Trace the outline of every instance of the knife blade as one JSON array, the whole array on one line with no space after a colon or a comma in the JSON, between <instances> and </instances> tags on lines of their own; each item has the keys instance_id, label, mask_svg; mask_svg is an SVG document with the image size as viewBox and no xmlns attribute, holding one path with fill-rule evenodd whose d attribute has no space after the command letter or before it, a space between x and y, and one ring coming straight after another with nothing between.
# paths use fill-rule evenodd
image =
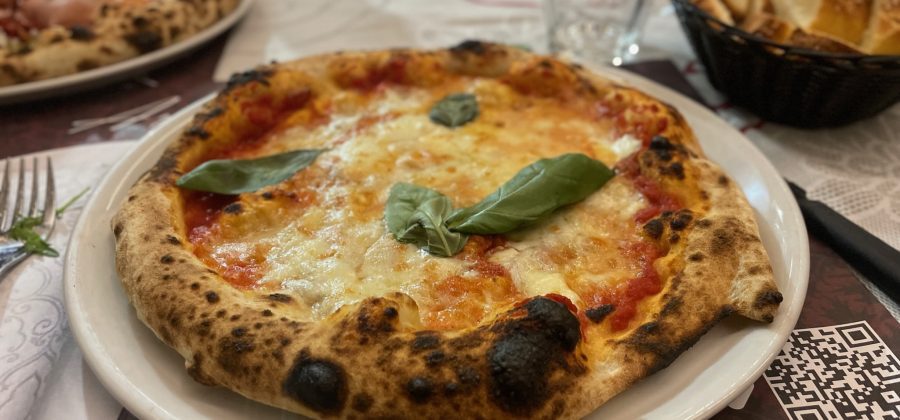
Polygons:
<instances>
[{"instance_id":1,"label":"knife blade","mask_svg":"<svg viewBox=\"0 0 900 420\"><path fill-rule=\"evenodd\" d=\"M882 290L896 302L900 302L900 252L822 203L808 198L805 190L792 182L787 181L805 219L809 232L826 243L849 264Z\"/></svg>"}]
</instances>

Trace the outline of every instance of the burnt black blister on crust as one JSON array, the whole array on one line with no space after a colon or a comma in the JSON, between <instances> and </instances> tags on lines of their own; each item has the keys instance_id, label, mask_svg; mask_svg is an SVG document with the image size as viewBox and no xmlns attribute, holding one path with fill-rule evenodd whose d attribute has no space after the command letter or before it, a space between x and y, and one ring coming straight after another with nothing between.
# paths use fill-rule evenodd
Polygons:
<instances>
[{"instance_id":1,"label":"burnt black blister on crust","mask_svg":"<svg viewBox=\"0 0 900 420\"><path fill-rule=\"evenodd\" d=\"M89 41L95 38L94 32L89 28L84 26L78 25L73 25L69 30L71 39L79 41Z\"/></svg>"},{"instance_id":2,"label":"burnt black blister on crust","mask_svg":"<svg viewBox=\"0 0 900 420\"><path fill-rule=\"evenodd\" d=\"M603 321L615 308L615 306L611 304L606 304L587 309L585 313L588 319L595 323L599 323Z\"/></svg>"},{"instance_id":3,"label":"burnt black blister on crust","mask_svg":"<svg viewBox=\"0 0 900 420\"><path fill-rule=\"evenodd\" d=\"M674 216L670 222L670 229L678 231L685 229L690 223L693 219L693 213L689 210L685 209L677 212Z\"/></svg>"},{"instance_id":4,"label":"burnt black blister on crust","mask_svg":"<svg viewBox=\"0 0 900 420\"><path fill-rule=\"evenodd\" d=\"M549 387L549 378L552 371L566 364L565 358L567 353L573 352L581 337L579 321L564 305L544 297L538 297L523 305L528 314L523 318L508 320L495 327L498 337L487 353L490 373L490 393L496 404L504 410L517 415L526 415L544 405L551 395Z\"/></svg>"},{"instance_id":5,"label":"burnt black blister on crust","mask_svg":"<svg viewBox=\"0 0 900 420\"><path fill-rule=\"evenodd\" d=\"M210 133L201 126L194 125L189 128L185 131L185 135L194 136L206 140L210 137Z\"/></svg>"},{"instance_id":6,"label":"burnt black blister on crust","mask_svg":"<svg viewBox=\"0 0 900 420\"><path fill-rule=\"evenodd\" d=\"M241 204L237 202L233 202L225 206L222 210L225 213L234 215L239 214L242 212L243 208Z\"/></svg>"},{"instance_id":7,"label":"burnt black blister on crust","mask_svg":"<svg viewBox=\"0 0 900 420\"><path fill-rule=\"evenodd\" d=\"M656 219L652 219L645 224L643 228L644 232L649 236L654 239L659 239L661 236L665 228L663 222L658 218L654 218Z\"/></svg>"},{"instance_id":8,"label":"burnt black blister on crust","mask_svg":"<svg viewBox=\"0 0 900 420\"><path fill-rule=\"evenodd\" d=\"M221 106L216 106L211 108L208 112L197 114L194 120L197 124L202 124L214 118L224 114L225 110Z\"/></svg>"},{"instance_id":9,"label":"burnt black blister on crust","mask_svg":"<svg viewBox=\"0 0 900 420\"><path fill-rule=\"evenodd\" d=\"M666 331L672 327L668 322L663 322L650 322L639 327L625 342L630 347L639 352L654 355L654 360L647 368L646 375L650 375L669 366L678 356L691 347L708 331L720 321L736 311L732 306L724 306L709 320L703 323L702 328L692 334L673 341Z\"/></svg>"},{"instance_id":10,"label":"burnt black blister on crust","mask_svg":"<svg viewBox=\"0 0 900 420\"><path fill-rule=\"evenodd\" d=\"M673 176L679 179L684 179L684 169L681 163L677 162L667 165L661 162L670 162L677 156L688 156L692 155L682 144L674 142L668 138L660 135L652 137L648 150L649 153L642 154L642 161L648 166L653 166L654 162L650 159L652 155L662 163L657 163L663 175Z\"/></svg>"},{"instance_id":11,"label":"burnt black blister on crust","mask_svg":"<svg viewBox=\"0 0 900 420\"><path fill-rule=\"evenodd\" d=\"M255 69L233 74L229 79L223 92L229 91L237 87L245 85L255 81L267 86L269 85L268 79L274 72L270 69L264 68L262 69Z\"/></svg>"},{"instance_id":12,"label":"burnt black blister on crust","mask_svg":"<svg viewBox=\"0 0 900 420\"><path fill-rule=\"evenodd\" d=\"M425 359L426 365L431 367L436 366L442 363L447 358L446 353L440 350L436 350L426 354Z\"/></svg>"},{"instance_id":13,"label":"burnt black blister on crust","mask_svg":"<svg viewBox=\"0 0 900 420\"><path fill-rule=\"evenodd\" d=\"M422 331L417 332L416 337L412 340L411 345L413 351L421 351L439 348L440 342L440 337L434 331Z\"/></svg>"},{"instance_id":14,"label":"burnt black blister on crust","mask_svg":"<svg viewBox=\"0 0 900 420\"><path fill-rule=\"evenodd\" d=\"M662 175L674 177L675 178L681 180L685 179L685 173L683 164L680 162L673 162L671 165L661 168L660 172Z\"/></svg>"},{"instance_id":15,"label":"burnt black blister on crust","mask_svg":"<svg viewBox=\"0 0 900 420\"><path fill-rule=\"evenodd\" d=\"M146 27L150 23L148 19L142 16L136 16L132 18L132 23L135 27L140 28Z\"/></svg>"},{"instance_id":16,"label":"burnt black blister on crust","mask_svg":"<svg viewBox=\"0 0 900 420\"><path fill-rule=\"evenodd\" d=\"M178 166L178 157L180 150L168 149L150 171L148 171L148 176L157 182L165 184L174 184L175 180L174 173Z\"/></svg>"},{"instance_id":17,"label":"burnt black blister on crust","mask_svg":"<svg viewBox=\"0 0 900 420\"><path fill-rule=\"evenodd\" d=\"M430 398L434 391L434 387L432 383L428 378L420 377L415 377L407 382L406 387L407 392L411 400L417 403L424 403Z\"/></svg>"},{"instance_id":18,"label":"burnt black blister on crust","mask_svg":"<svg viewBox=\"0 0 900 420\"><path fill-rule=\"evenodd\" d=\"M305 352L301 352L283 384L282 390L288 396L319 412L326 413L337 413L344 407L348 393L346 372L341 366L328 360L309 357Z\"/></svg>"},{"instance_id":19,"label":"burnt black blister on crust","mask_svg":"<svg viewBox=\"0 0 900 420\"><path fill-rule=\"evenodd\" d=\"M222 369L232 375L241 375L246 373L247 367L244 357L253 352L256 348L252 338L240 337L224 337L220 339L218 344L219 352L216 360Z\"/></svg>"},{"instance_id":20,"label":"burnt black blister on crust","mask_svg":"<svg viewBox=\"0 0 900 420\"><path fill-rule=\"evenodd\" d=\"M396 320L396 315L391 316L382 310L380 315L375 311L371 311L367 308L364 307L357 315L357 323L356 328L359 333L364 335L371 334L388 333L394 331L394 323Z\"/></svg>"},{"instance_id":21,"label":"burnt black blister on crust","mask_svg":"<svg viewBox=\"0 0 900 420\"><path fill-rule=\"evenodd\" d=\"M267 298L271 301L283 303L289 303L293 301L293 299L290 295L279 293L271 293L273 294L269 294Z\"/></svg>"},{"instance_id":22,"label":"burnt black blister on crust","mask_svg":"<svg viewBox=\"0 0 900 420\"><path fill-rule=\"evenodd\" d=\"M651 140L649 147L652 150L658 151L659 150L674 150L675 148L669 139L665 137L660 135L655 135Z\"/></svg>"},{"instance_id":23,"label":"burnt black blister on crust","mask_svg":"<svg viewBox=\"0 0 900 420\"><path fill-rule=\"evenodd\" d=\"M204 127L205 123L224 114L225 110L220 106L213 106L208 111L197 114L193 120L193 125L186 130L185 134L199 138L203 140L208 139L211 135Z\"/></svg>"},{"instance_id":24,"label":"burnt black blister on crust","mask_svg":"<svg viewBox=\"0 0 900 420\"><path fill-rule=\"evenodd\" d=\"M161 48L163 44L163 39L158 33L151 31L140 31L130 34L129 34L124 37L126 41L141 53L147 53Z\"/></svg>"},{"instance_id":25,"label":"burnt black blister on crust","mask_svg":"<svg viewBox=\"0 0 900 420\"><path fill-rule=\"evenodd\" d=\"M484 53L486 49L486 45L484 42L476 40L465 40L457 45L450 48L450 51L454 53L469 53L480 54Z\"/></svg>"},{"instance_id":26,"label":"burnt black blister on crust","mask_svg":"<svg viewBox=\"0 0 900 420\"><path fill-rule=\"evenodd\" d=\"M352 398L351 407L356 411L364 413L370 409L374 402L374 400L369 394L361 393L356 395Z\"/></svg>"},{"instance_id":27,"label":"burnt black blister on crust","mask_svg":"<svg viewBox=\"0 0 900 420\"><path fill-rule=\"evenodd\" d=\"M217 293L213 291L209 291L205 293L205 297L208 302L209 303L213 304L218 303L220 299Z\"/></svg>"},{"instance_id":28,"label":"burnt black blister on crust","mask_svg":"<svg viewBox=\"0 0 900 420\"><path fill-rule=\"evenodd\" d=\"M770 305L777 305L781 303L783 299L783 295L777 291L765 291L758 295L753 304L754 308L763 308ZM763 320L767 322L771 322L774 320L774 316L769 315Z\"/></svg>"}]
</instances>

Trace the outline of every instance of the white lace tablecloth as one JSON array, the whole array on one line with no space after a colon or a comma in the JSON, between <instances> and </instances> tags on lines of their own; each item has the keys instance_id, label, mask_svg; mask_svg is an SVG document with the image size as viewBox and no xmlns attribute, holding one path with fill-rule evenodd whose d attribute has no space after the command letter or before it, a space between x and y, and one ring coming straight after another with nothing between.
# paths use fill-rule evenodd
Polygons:
<instances>
[{"instance_id":1,"label":"white lace tablecloth","mask_svg":"<svg viewBox=\"0 0 900 420\"><path fill-rule=\"evenodd\" d=\"M232 35L214 76L219 80L260 63L337 50L410 46L443 47L471 38L526 45L539 52L545 51L545 33L538 0L308 0L301 3L289 0L258 0L253 10ZM900 249L900 104L874 118L842 128L821 130L800 130L763 122L734 108L708 85L666 0L657 0L646 28L643 57L673 59L708 102L727 120L740 129L768 156L783 175L807 189L811 198L821 200L896 248ZM62 300L61 259L31 258L0 285L0 419L115 419L122 408L101 388L83 361L67 330ZM88 185L95 185L105 171L130 147L127 143L109 143L53 152L57 171L60 197L69 197ZM78 206L61 218L52 242L57 249L63 250L78 213ZM888 304L897 319L896 305Z\"/></svg>"},{"instance_id":2,"label":"white lace tablecloth","mask_svg":"<svg viewBox=\"0 0 900 420\"><path fill-rule=\"evenodd\" d=\"M68 330L63 293L63 258L32 257L24 261L0 283L0 419L9 420L24 419L115 419L122 407L105 391L85 364L71 334ZM57 196L62 201L74 196L87 187L95 187L106 172L133 146L133 142L110 142L62 149L36 154L53 158ZM52 246L63 254L86 197L84 197L67 210L58 221L50 241ZM29 172L31 159L26 158L25 162Z\"/></svg>"}]
</instances>

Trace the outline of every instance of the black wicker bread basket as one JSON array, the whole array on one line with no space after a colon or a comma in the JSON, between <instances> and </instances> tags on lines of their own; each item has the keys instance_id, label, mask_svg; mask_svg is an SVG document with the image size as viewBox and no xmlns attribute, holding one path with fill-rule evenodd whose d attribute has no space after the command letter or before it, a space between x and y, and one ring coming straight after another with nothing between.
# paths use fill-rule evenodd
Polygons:
<instances>
[{"instance_id":1,"label":"black wicker bread basket","mask_svg":"<svg viewBox=\"0 0 900 420\"><path fill-rule=\"evenodd\" d=\"M868 55L824 53L775 43L748 33L719 21L686 0L672 0L682 26L714 87L723 93L734 103L752 111L765 120L808 128L844 125L874 115L900 100L900 56L872 56Z\"/></svg>"}]
</instances>

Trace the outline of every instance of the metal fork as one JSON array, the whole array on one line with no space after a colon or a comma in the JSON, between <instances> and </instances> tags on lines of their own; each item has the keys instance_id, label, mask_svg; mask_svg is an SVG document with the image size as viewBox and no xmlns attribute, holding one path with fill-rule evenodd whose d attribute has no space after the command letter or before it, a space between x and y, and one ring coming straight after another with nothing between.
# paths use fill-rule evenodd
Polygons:
<instances>
[{"instance_id":1,"label":"metal fork","mask_svg":"<svg viewBox=\"0 0 900 420\"><path fill-rule=\"evenodd\" d=\"M39 171L39 161L36 156L33 160L28 199L28 206L23 214L23 207L26 201L25 172L25 162L24 158L19 159L17 184L15 188L10 188L11 166L10 159L6 159L2 182L0 182L0 279L10 272L13 268L31 254L25 250L22 242L12 239L9 235L11 228L24 217L40 218L42 223L33 229L45 239L49 239L56 222L55 195L55 183L51 158L47 157L44 171ZM40 192L39 178L44 178L44 191L42 203L38 203ZM16 195L14 201L10 209L9 202L12 195Z\"/></svg>"}]
</instances>

